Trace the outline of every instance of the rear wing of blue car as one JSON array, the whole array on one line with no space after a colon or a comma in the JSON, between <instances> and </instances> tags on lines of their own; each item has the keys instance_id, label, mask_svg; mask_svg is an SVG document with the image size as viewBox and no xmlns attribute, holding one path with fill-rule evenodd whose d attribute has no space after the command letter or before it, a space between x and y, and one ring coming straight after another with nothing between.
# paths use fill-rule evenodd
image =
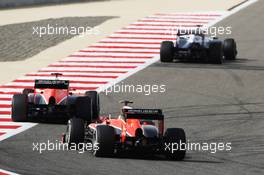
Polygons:
<instances>
[{"instance_id":1,"label":"rear wing of blue car","mask_svg":"<svg viewBox=\"0 0 264 175\"><path fill-rule=\"evenodd\" d=\"M160 109L125 109L124 112L126 119L137 119L154 120L164 120L164 115L162 114L162 110Z\"/></svg>"}]
</instances>

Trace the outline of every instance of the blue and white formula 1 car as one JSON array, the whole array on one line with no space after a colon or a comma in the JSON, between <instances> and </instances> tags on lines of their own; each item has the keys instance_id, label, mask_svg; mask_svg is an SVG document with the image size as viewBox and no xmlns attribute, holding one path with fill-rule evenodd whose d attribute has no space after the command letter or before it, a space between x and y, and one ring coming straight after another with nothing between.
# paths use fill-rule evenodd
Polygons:
<instances>
[{"instance_id":1,"label":"blue and white formula 1 car","mask_svg":"<svg viewBox=\"0 0 264 175\"><path fill-rule=\"evenodd\" d=\"M193 30L183 31L178 30L177 35L176 42L168 41L164 41L161 43L160 54L160 58L161 62L173 62L174 60L189 61L204 61L210 63L218 64L222 64L223 59L230 60L235 60L237 53L237 49L235 40L231 38L223 40L214 37L206 36L203 31L198 28L197 30Z\"/></svg>"}]
</instances>

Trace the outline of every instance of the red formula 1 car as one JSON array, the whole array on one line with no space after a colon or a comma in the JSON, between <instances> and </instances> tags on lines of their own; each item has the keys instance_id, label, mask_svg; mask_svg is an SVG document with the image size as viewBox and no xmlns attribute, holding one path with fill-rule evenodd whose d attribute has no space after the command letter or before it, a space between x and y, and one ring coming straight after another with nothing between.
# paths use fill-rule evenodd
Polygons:
<instances>
[{"instance_id":1,"label":"red formula 1 car","mask_svg":"<svg viewBox=\"0 0 264 175\"><path fill-rule=\"evenodd\" d=\"M34 89L24 89L21 94L14 94L12 101L12 110L11 117L14 122L24 122L34 120L45 120L49 119L53 120L62 119L67 121L70 118L74 116L84 118L90 117L90 113L91 99L98 93L95 91L88 91L83 95L78 94L78 95L75 94L70 90L69 85L70 82L67 80L59 80L58 76L63 75L59 73L52 73L52 75L56 76L56 79L48 80L35 80L35 84ZM97 117L95 113L94 116ZM96 113L96 111L93 112Z\"/></svg>"},{"instance_id":2,"label":"red formula 1 car","mask_svg":"<svg viewBox=\"0 0 264 175\"><path fill-rule=\"evenodd\" d=\"M161 109L134 109L128 106L128 104L133 102L127 101L123 101L124 105L121 114L115 118L109 117L100 117L93 121L89 120L89 121L76 117L71 118L68 122L66 133L63 136L63 142L69 145L83 143L89 143L96 148L91 150L95 156L112 156L119 153L129 152L138 153L164 154L170 159L175 160L183 160L185 156L186 150L181 145L181 143L186 143L186 139L184 130L180 128L167 128L164 134L164 117ZM170 146L174 145L178 144L178 149L172 150ZM93 105L94 109L99 108L99 106Z\"/></svg>"}]
</instances>

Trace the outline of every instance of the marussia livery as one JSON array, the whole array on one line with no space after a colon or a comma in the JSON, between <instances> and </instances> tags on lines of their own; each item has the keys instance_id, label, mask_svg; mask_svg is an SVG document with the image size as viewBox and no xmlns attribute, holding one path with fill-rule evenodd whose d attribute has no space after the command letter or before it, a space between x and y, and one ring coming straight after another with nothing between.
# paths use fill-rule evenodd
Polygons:
<instances>
[{"instance_id":1,"label":"marussia livery","mask_svg":"<svg viewBox=\"0 0 264 175\"><path fill-rule=\"evenodd\" d=\"M87 91L83 96L79 95L73 94L70 89L68 80L59 80L58 76L63 75L59 73L52 73L52 75L56 76L56 79L50 80L35 80L34 89L24 89L21 94L14 94L12 101L12 111L11 116L13 121L18 122L23 122L31 120L48 119L54 120L55 119L62 119L67 120L73 116L84 117L88 115L86 106L91 104L89 96L93 95L93 92Z\"/></svg>"},{"instance_id":2,"label":"marussia livery","mask_svg":"<svg viewBox=\"0 0 264 175\"><path fill-rule=\"evenodd\" d=\"M204 61L217 64L222 64L223 59L230 60L236 60L237 51L236 44L235 40L231 38L223 40L219 40L218 38L206 36L201 28L196 29L198 30L179 30L177 33L177 37L175 43L171 41L164 41L161 43L160 54L160 58L161 62L172 62L175 60L179 60Z\"/></svg>"},{"instance_id":3,"label":"marussia livery","mask_svg":"<svg viewBox=\"0 0 264 175\"><path fill-rule=\"evenodd\" d=\"M94 99L92 99L91 118L83 118L73 117L68 122L66 133L62 137L64 143L72 144L87 143L98 146L99 149L93 149L93 154L96 156L112 156L121 153L133 151L133 153L140 153L163 154L167 156L167 158L175 160L180 160L184 159L186 150L185 149L178 149L173 151L170 149L165 149L165 145L178 144L180 148L180 143L186 143L186 139L184 130L180 128L167 128L164 134L164 117L161 109L134 109L128 105L131 101L123 101L124 105L120 115L115 117L104 117L102 116L98 117L96 112L96 116L93 115L93 110L99 111L99 96Z\"/></svg>"}]
</instances>

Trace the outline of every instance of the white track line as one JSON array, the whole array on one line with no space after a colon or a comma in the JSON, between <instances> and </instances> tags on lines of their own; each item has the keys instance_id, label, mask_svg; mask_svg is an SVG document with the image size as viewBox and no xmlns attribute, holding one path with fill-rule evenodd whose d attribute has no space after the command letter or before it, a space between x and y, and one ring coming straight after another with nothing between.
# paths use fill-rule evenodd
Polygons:
<instances>
[{"instance_id":1,"label":"white track line","mask_svg":"<svg viewBox=\"0 0 264 175\"><path fill-rule=\"evenodd\" d=\"M1 115L0 118L8 118L8 119L12 117L9 115Z\"/></svg>"},{"instance_id":2,"label":"white track line","mask_svg":"<svg viewBox=\"0 0 264 175\"><path fill-rule=\"evenodd\" d=\"M8 171L1 169L0 170L0 174L3 173L9 175L19 175L19 174Z\"/></svg>"},{"instance_id":3,"label":"white track line","mask_svg":"<svg viewBox=\"0 0 264 175\"><path fill-rule=\"evenodd\" d=\"M0 108L0 113L2 112L6 112L4 113L9 112L11 111L11 108ZM0 122L0 125L5 124L5 122ZM14 123L13 121L12 123Z\"/></svg>"},{"instance_id":4,"label":"white track line","mask_svg":"<svg viewBox=\"0 0 264 175\"><path fill-rule=\"evenodd\" d=\"M6 133L6 134L9 133L11 131L11 129L0 129L0 133ZM0 139L1 139L1 137L4 135L1 135ZM1 140L0 141L1 141Z\"/></svg>"},{"instance_id":5,"label":"white track line","mask_svg":"<svg viewBox=\"0 0 264 175\"><path fill-rule=\"evenodd\" d=\"M22 92L22 89L15 89L9 88L2 86L4 87L0 87L0 92L5 92L6 93L11 92L15 92L19 93Z\"/></svg>"},{"instance_id":6,"label":"white track line","mask_svg":"<svg viewBox=\"0 0 264 175\"><path fill-rule=\"evenodd\" d=\"M11 104L11 100L4 100L6 101L0 100L0 105L4 105L2 104L7 105ZM1 107L0 109L1 111ZM0 115L0 117L1 117L1 116Z\"/></svg>"},{"instance_id":7,"label":"white track line","mask_svg":"<svg viewBox=\"0 0 264 175\"><path fill-rule=\"evenodd\" d=\"M6 94L0 94L0 98L8 98L12 97L12 95Z\"/></svg>"},{"instance_id":8,"label":"white track line","mask_svg":"<svg viewBox=\"0 0 264 175\"><path fill-rule=\"evenodd\" d=\"M0 141L4 140L10 137L26 130L38 124L34 123L19 123L20 126L22 126L16 129L12 129L8 130L0 129L0 132L5 131L6 131L6 134L0 136Z\"/></svg>"},{"instance_id":9,"label":"white track line","mask_svg":"<svg viewBox=\"0 0 264 175\"><path fill-rule=\"evenodd\" d=\"M1 122L1 124L0 129L1 127L2 126L20 126L20 124L19 123L11 122ZM10 111L10 110L9 109L9 111Z\"/></svg>"},{"instance_id":10,"label":"white track line","mask_svg":"<svg viewBox=\"0 0 264 175\"><path fill-rule=\"evenodd\" d=\"M257 2L259 0L248 0L248 1L237 7L236 7L230 11L228 11L222 16L216 20L213 21L208 24L208 26L212 26L219 22L220 21L221 21L226 18L232 15L245 8L251 5L252 4Z\"/></svg>"}]
</instances>

